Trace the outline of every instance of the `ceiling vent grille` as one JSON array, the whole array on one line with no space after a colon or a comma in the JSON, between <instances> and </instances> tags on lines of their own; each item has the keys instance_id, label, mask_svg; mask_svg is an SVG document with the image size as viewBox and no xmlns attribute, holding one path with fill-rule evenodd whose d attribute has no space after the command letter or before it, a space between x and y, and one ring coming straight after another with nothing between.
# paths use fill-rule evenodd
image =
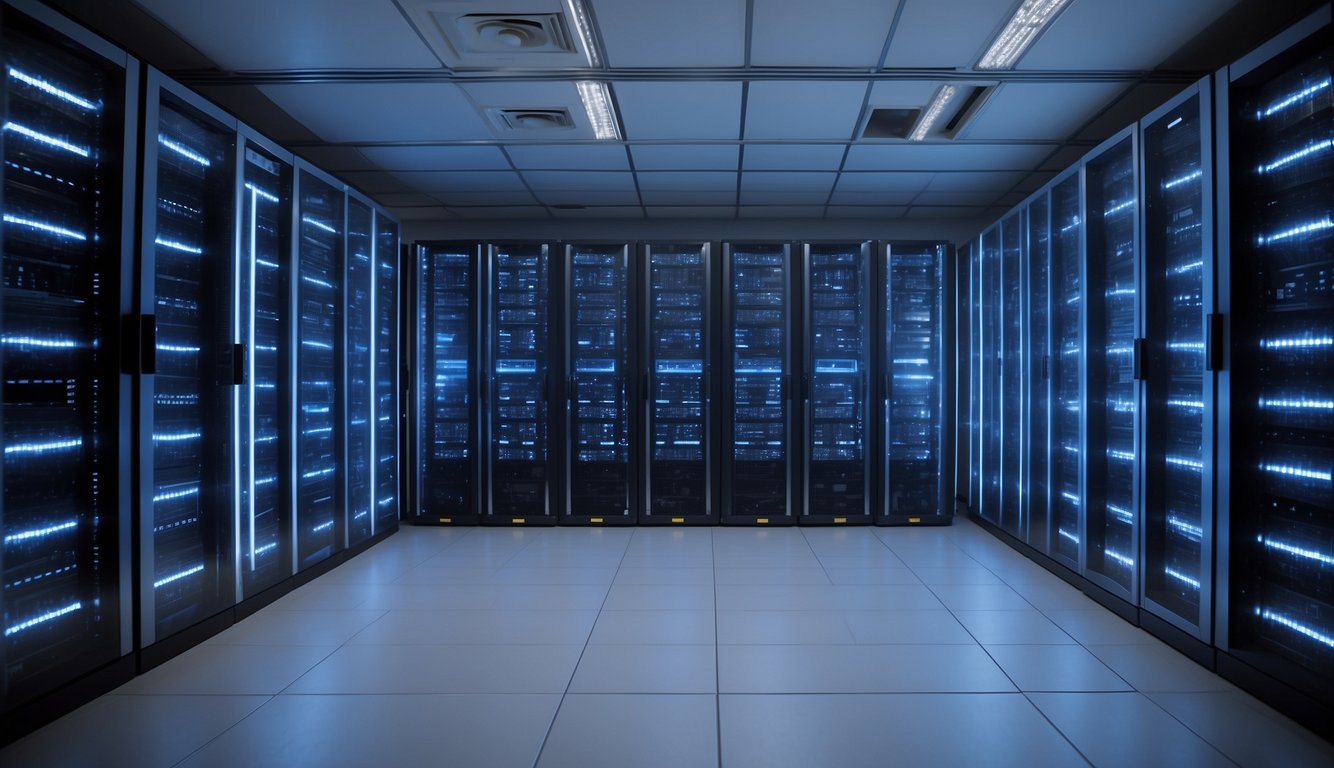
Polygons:
<instances>
[{"instance_id":1,"label":"ceiling vent grille","mask_svg":"<svg viewBox=\"0 0 1334 768\"><path fill-rule=\"evenodd\" d=\"M533 53L576 53L577 47L561 14L503 15L486 14L468 14L453 18L460 36L463 49L469 53L509 54L518 52ZM438 23L445 22L438 14L434 14Z\"/></svg>"},{"instance_id":2,"label":"ceiling vent grille","mask_svg":"<svg viewBox=\"0 0 1334 768\"><path fill-rule=\"evenodd\" d=\"M473 0L396 0L409 21L445 65L451 69L474 70L505 68L545 69L586 68L599 62L591 28L581 0L524 0L513 5Z\"/></svg>"},{"instance_id":3,"label":"ceiling vent grille","mask_svg":"<svg viewBox=\"0 0 1334 768\"><path fill-rule=\"evenodd\" d=\"M494 125L502 132L527 134L569 130L574 128L575 124L569 110L562 108L534 108L530 109L512 108L497 108L486 110Z\"/></svg>"},{"instance_id":4,"label":"ceiling vent grille","mask_svg":"<svg viewBox=\"0 0 1334 768\"><path fill-rule=\"evenodd\" d=\"M950 140L959 138L995 92L996 84L977 85L954 85L951 96L937 113L924 117L931 108L930 104L917 107L875 107L870 110L862 130L862 137L866 139L906 140L912 139ZM913 133L923 119L931 120L920 137L914 137Z\"/></svg>"}]
</instances>

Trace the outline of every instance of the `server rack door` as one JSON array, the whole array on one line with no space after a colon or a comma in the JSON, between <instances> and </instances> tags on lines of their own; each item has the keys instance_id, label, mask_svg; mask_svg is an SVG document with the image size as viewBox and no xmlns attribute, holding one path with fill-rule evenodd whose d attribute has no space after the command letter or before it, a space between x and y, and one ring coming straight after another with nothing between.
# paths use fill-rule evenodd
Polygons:
<instances>
[{"instance_id":1,"label":"server rack door","mask_svg":"<svg viewBox=\"0 0 1334 768\"><path fill-rule=\"evenodd\" d=\"M6 6L0 48L5 66L2 91L8 107L0 146L3 152L3 229L0 233L4 280L0 298L0 365L4 378L0 440L4 447L4 494L0 504L3 640L0 644L0 713L5 713L130 651L130 597L123 574L129 570L129 385L120 374L118 317L128 310L129 285L121 255L130 253L133 227L125 186L132 196L137 105L127 83L138 83L137 64L101 41L64 25L44 8L33 9L61 29L51 29Z\"/></svg>"},{"instance_id":2,"label":"server rack door","mask_svg":"<svg viewBox=\"0 0 1334 768\"><path fill-rule=\"evenodd\" d=\"M1212 425L1206 417L1213 400L1214 376L1206 371L1206 327L1212 303L1212 260L1212 160L1209 88L1206 80L1141 122L1145 339L1147 343L1145 367L1143 473L1144 503L1143 606L1206 642L1211 638Z\"/></svg>"},{"instance_id":3,"label":"server rack door","mask_svg":"<svg viewBox=\"0 0 1334 768\"><path fill-rule=\"evenodd\" d=\"M345 346L343 396L345 407L345 504L347 511L347 543L352 545L370 538L373 532L373 467L375 460L372 454L374 432L372 419L374 378L372 346L374 342L373 292L375 271L373 261L373 212L369 205L350 194L347 200L346 241L346 264L344 291Z\"/></svg>"},{"instance_id":4,"label":"server rack door","mask_svg":"<svg viewBox=\"0 0 1334 768\"><path fill-rule=\"evenodd\" d=\"M981 235L981 366L980 391L982 403L981 422L981 517L999 526L1003 521L1000 507L1002 478L1001 455L1001 347L1002 299L1000 226L994 225Z\"/></svg>"},{"instance_id":5,"label":"server rack door","mask_svg":"<svg viewBox=\"0 0 1334 768\"><path fill-rule=\"evenodd\" d=\"M282 158L251 140L245 144L239 207L240 257L236 262L236 341L244 356L243 382L235 393L239 441L237 485L241 596L251 596L291 575L291 510L287 501L291 492L290 462L291 436L286 426L290 421L290 291L288 266L291 244L292 169L289 158Z\"/></svg>"},{"instance_id":6,"label":"server rack door","mask_svg":"<svg viewBox=\"0 0 1334 768\"><path fill-rule=\"evenodd\" d=\"M145 646L226 610L236 602L233 492L233 390L237 386L233 336L232 300L236 124L150 70L146 120L144 200L143 242L141 266L143 301L155 327L154 362L141 388L149 397L144 465L151 475L144 487L151 515L143 516L141 639Z\"/></svg>"},{"instance_id":7,"label":"server rack door","mask_svg":"<svg viewBox=\"0 0 1334 768\"><path fill-rule=\"evenodd\" d=\"M1259 65L1233 66L1228 97L1230 188L1230 395L1229 441L1219 448L1228 452L1231 472L1227 536L1230 542L1227 617L1222 631L1229 653L1292 685L1325 706L1325 727L1334 698L1334 531L1334 288L1334 209L1334 154L1329 139L1334 122L1334 38L1327 9L1308 20L1325 26Z\"/></svg>"},{"instance_id":8,"label":"server rack door","mask_svg":"<svg viewBox=\"0 0 1334 768\"><path fill-rule=\"evenodd\" d=\"M980 514L982 506L982 491L983 483L982 460L984 423L982 419L983 405L982 380L984 369L983 358L982 309L982 253L980 237L970 245L969 276L969 314L970 318L969 351L970 358L969 405L971 430L969 444L970 489L969 494L969 508L975 514Z\"/></svg>"},{"instance_id":9,"label":"server rack door","mask_svg":"<svg viewBox=\"0 0 1334 768\"><path fill-rule=\"evenodd\" d=\"M1046 552L1059 562L1073 569L1080 569L1082 507L1082 414L1084 409L1081 361L1084 343L1081 323L1083 301L1082 252L1083 235L1080 179L1077 167L1054 182L1051 188L1050 217L1051 279L1051 356L1050 373L1052 397L1051 410L1050 465L1051 489Z\"/></svg>"},{"instance_id":10,"label":"server rack door","mask_svg":"<svg viewBox=\"0 0 1334 768\"><path fill-rule=\"evenodd\" d=\"M972 248L970 243L956 249L954 257L955 280L953 300L954 324L956 331L954 339L954 392L953 403L955 438L954 443L954 484L953 499L968 505L970 443L972 426L970 405L971 355L971 318L968 307L970 268Z\"/></svg>"},{"instance_id":11,"label":"server rack door","mask_svg":"<svg viewBox=\"0 0 1334 768\"><path fill-rule=\"evenodd\" d=\"M374 456L373 498L375 502L373 528L375 533L397 528L402 504L400 499L399 330L399 223L378 209L375 214L374 285L373 299L375 323L374 332L375 340L373 369L374 381Z\"/></svg>"},{"instance_id":12,"label":"server rack door","mask_svg":"<svg viewBox=\"0 0 1334 768\"><path fill-rule=\"evenodd\" d=\"M792 370L793 264L790 243L727 243L723 249L723 337L727 351L723 358L723 444L727 446L722 452L722 522L728 524L790 524L794 522L792 497L793 425L790 388Z\"/></svg>"},{"instance_id":13,"label":"server rack door","mask_svg":"<svg viewBox=\"0 0 1334 768\"><path fill-rule=\"evenodd\" d=\"M1086 364L1085 503L1085 572L1095 582L1132 602L1137 601L1138 546L1137 487L1139 387L1135 362L1138 339L1137 283L1138 241L1136 138L1130 130L1094 151L1084 163L1086 224Z\"/></svg>"},{"instance_id":14,"label":"server rack door","mask_svg":"<svg viewBox=\"0 0 1334 768\"><path fill-rule=\"evenodd\" d=\"M307 167L301 167L298 179L298 305L300 309L296 369L298 384L296 467L297 475L295 511L297 570L308 568L344 549L346 539L346 512L342 491L344 422L339 418L343 412L341 379L344 350L342 321L345 199L344 190Z\"/></svg>"},{"instance_id":15,"label":"server rack door","mask_svg":"<svg viewBox=\"0 0 1334 768\"><path fill-rule=\"evenodd\" d=\"M445 524L475 524L478 520L480 477L478 410L481 246L475 243L425 243L417 246L417 364L416 369L417 497L416 522Z\"/></svg>"},{"instance_id":16,"label":"server rack door","mask_svg":"<svg viewBox=\"0 0 1334 768\"><path fill-rule=\"evenodd\" d=\"M880 354L883 390L881 397L884 468L883 481L884 506L878 524L947 524L953 519L953 505L946 500L944 449L945 431L945 334L943 330L944 263L947 246L937 243L892 243L885 246L883 258L883 345Z\"/></svg>"},{"instance_id":17,"label":"server rack door","mask_svg":"<svg viewBox=\"0 0 1334 768\"><path fill-rule=\"evenodd\" d=\"M873 443L870 433L875 408L871 386L873 325L872 294L874 261L870 242L804 244L803 262L802 341L803 370L800 387L805 439L801 522L836 523L867 523L872 520Z\"/></svg>"},{"instance_id":18,"label":"server rack door","mask_svg":"<svg viewBox=\"0 0 1334 768\"><path fill-rule=\"evenodd\" d=\"M589 524L632 524L636 523L637 465L632 459L634 447L640 443L636 421L632 416L636 370L634 357L635 271L630 244L572 244L565 247L565 373L567 378L565 416L565 475L561 522Z\"/></svg>"},{"instance_id":19,"label":"server rack door","mask_svg":"<svg viewBox=\"0 0 1334 768\"><path fill-rule=\"evenodd\" d=\"M552 524L555 520L552 498L555 477L552 468L550 421L552 331L560 326L552 322L550 292L552 283L549 245L541 243L490 244L488 261L487 394L487 502L481 514L484 524Z\"/></svg>"},{"instance_id":20,"label":"server rack door","mask_svg":"<svg viewBox=\"0 0 1334 768\"><path fill-rule=\"evenodd\" d=\"M1049 191L1045 189L1029 200L1025 210L1026 242L1022 280L1026 287L1023 311L1025 360L1024 365L1024 477L1027 542L1040 551L1048 552L1050 478L1048 474L1051 445L1049 438L1050 377L1049 284L1051 250L1049 211Z\"/></svg>"},{"instance_id":21,"label":"server rack door","mask_svg":"<svg viewBox=\"0 0 1334 768\"><path fill-rule=\"evenodd\" d=\"M713 524L718 520L715 486L716 435L713 422L715 289L717 278L710 244L651 244L646 246L645 299L643 391L648 449L645 456L645 501L640 520L642 524Z\"/></svg>"},{"instance_id":22,"label":"server rack door","mask_svg":"<svg viewBox=\"0 0 1334 768\"><path fill-rule=\"evenodd\" d=\"M1001 438L1001 485L999 519L1001 527L1018 538L1027 540L1027 527L1022 474L1023 401L1021 395L1025 354L1022 341L1023 315L1021 304L1025 293L1020 273L1024 255L1024 223L1022 209L1017 209L1002 220L1000 262L1001 312L1002 325L999 334L1000 384L1000 421L996 428Z\"/></svg>"}]
</instances>

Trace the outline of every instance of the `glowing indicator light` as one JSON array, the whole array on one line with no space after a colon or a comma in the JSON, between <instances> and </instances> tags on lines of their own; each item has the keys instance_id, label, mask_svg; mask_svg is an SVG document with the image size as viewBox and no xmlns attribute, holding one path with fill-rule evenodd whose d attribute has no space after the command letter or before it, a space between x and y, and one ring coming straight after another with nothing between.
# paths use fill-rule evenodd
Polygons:
<instances>
[{"instance_id":1,"label":"glowing indicator light","mask_svg":"<svg viewBox=\"0 0 1334 768\"><path fill-rule=\"evenodd\" d=\"M204 570L204 565L200 564L194 566L154 581L154 588L157 589L180 580L184 579L201 572Z\"/></svg>"}]
</instances>

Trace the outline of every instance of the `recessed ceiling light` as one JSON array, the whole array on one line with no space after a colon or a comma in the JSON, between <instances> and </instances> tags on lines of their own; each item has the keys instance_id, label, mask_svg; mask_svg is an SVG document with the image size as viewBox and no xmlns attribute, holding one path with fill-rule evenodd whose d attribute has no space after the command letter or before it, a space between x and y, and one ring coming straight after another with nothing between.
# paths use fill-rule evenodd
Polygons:
<instances>
[{"instance_id":1,"label":"recessed ceiling light","mask_svg":"<svg viewBox=\"0 0 1334 768\"><path fill-rule=\"evenodd\" d=\"M593 81L576 81L576 86L597 139L602 140L617 140L621 139L617 118L606 83Z\"/></svg>"},{"instance_id":2,"label":"recessed ceiling light","mask_svg":"<svg viewBox=\"0 0 1334 768\"><path fill-rule=\"evenodd\" d=\"M1024 0L978 63L975 69L986 70L1003 70L1012 68L1050 22L1065 8L1070 0Z\"/></svg>"},{"instance_id":3,"label":"recessed ceiling light","mask_svg":"<svg viewBox=\"0 0 1334 768\"><path fill-rule=\"evenodd\" d=\"M587 11L584 6L582 0L566 0L569 10L590 66L599 68L601 64L592 27Z\"/></svg>"},{"instance_id":4,"label":"recessed ceiling light","mask_svg":"<svg viewBox=\"0 0 1334 768\"><path fill-rule=\"evenodd\" d=\"M931 102L922 113L921 117L908 138L912 141L920 141L924 140L934 124L939 118L956 93L957 89L954 85L943 85L936 93Z\"/></svg>"}]
</instances>

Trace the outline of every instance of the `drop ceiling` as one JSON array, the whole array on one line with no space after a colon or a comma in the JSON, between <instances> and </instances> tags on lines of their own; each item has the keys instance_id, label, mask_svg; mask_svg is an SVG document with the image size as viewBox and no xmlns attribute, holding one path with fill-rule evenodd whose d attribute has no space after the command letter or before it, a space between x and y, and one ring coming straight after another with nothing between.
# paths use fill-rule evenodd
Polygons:
<instances>
[{"instance_id":1,"label":"drop ceiling","mask_svg":"<svg viewBox=\"0 0 1334 768\"><path fill-rule=\"evenodd\" d=\"M1112 132L1217 65L1159 69L1236 4L1237 0L1074 0L1010 72L976 72L973 66L1019 3L1012 0L585 0L596 65L564 55L516 55L508 65L445 51L420 21L432 14L513 14L569 11L568 0L236 0L220 3L136 0L136 4L200 54L206 66L167 67L170 74L228 105L261 96L280 110L281 121L242 117L372 195L408 222L556 219L979 219L998 215ZM872 108L921 109L945 83L995 87L980 109L951 140L862 139L862 128ZM597 141L573 83L581 79L609 83L621 139ZM573 126L531 132L503 131L489 114L500 108L569 110Z\"/></svg>"}]
</instances>

